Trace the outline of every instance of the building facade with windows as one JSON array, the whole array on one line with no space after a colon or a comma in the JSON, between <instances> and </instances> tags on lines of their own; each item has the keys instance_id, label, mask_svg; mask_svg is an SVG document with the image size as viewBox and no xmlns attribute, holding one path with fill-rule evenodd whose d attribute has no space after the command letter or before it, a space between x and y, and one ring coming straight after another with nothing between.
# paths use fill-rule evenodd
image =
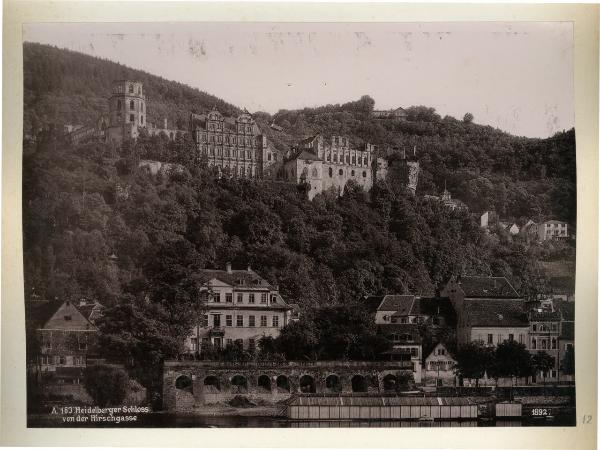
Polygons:
<instances>
[{"instance_id":1,"label":"building facade with windows","mask_svg":"<svg viewBox=\"0 0 600 450\"><path fill-rule=\"evenodd\" d=\"M259 340L264 336L278 337L281 329L292 320L292 309L279 294L278 287L270 284L249 267L244 270L233 270L228 263L225 270L202 270L195 276L201 290L200 321L186 340L185 345L187 353L200 353L208 347L224 348L228 345L237 345L251 352L258 348Z\"/></svg>"},{"instance_id":2,"label":"building facade with windows","mask_svg":"<svg viewBox=\"0 0 600 450\"><path fill-rule=\"evenodd\" d=\"M540 307L532 309L529 314L530 325L529 334L529 350L532 355L537 353L544 352L551 356L554 361L554 366L549 372L536 374L536 378L541 378L547 380L557 380L560 365L559 352L560 328L561 316L560 312L555 310L552 301L547 301L541 303Z\"/></svg>"},{"instance_id":3,"label":"building facade with windows","mask_svg":"<svg viewBox=\"0 0 600 450\"><path fill-rule=\"evenodd\" d=\"M319 134L303 140L299 142L297 151L286 161L283 172L284 180L310 184L309 195L310 199L319 193L332 189L340 195L342 194L348 181L353 180L367 192L372 188L375 177L377 159L375 155L375 146L367 143L361 149L352 145L348 137L344 136L332 136L329 140Z\"/></svg>"},{"instance_id":4,"label":"building facade with windows","mask_svg":"<svg viewBox=\"0 0 600 450\"><path fill-rule=\"evenodd\" d=\"M225 117L218 111L214 109L206 114L190 114L190 129L200 157L205 158L210 166L215 166L226 176L245 178L272 178L275 174L275 167L282 163L282 158L276 150L270 145L253 118L251 114L245 111L237 117Z\"/></svg>"},{"instance_id":5,"label":"building facade with windows","mask_svg":"<svg viewBox=\"0 0 600 450\"><path fill-rule=\"evenodd\" d=\"M446 386L456 385L456 378L455 371L456 361L443 343L439 342L435 346L424 359L423 384L427 385Z\"/></svg>"},{"instance_id":6,"label":"building facade with windows","mask_svg":"<svg viewBox=\"0 0 600 450\"><path fill-rule=\"evenodd\" d=\"M557 220L550 220L541 223L537 225L538 241L555 240L566 239L569 237L568 230L568 226L566 222L562 222Z\"/></svg>"},{"instance_id":7,"label":"building facade with windows","mask_svg":"<svg viewBox=\"0 0 600 450\"><path fill-rule=\"evenodd\" d=\"M37 332L40 345L39 354L39 368L43 378L49 377L59 383L79 383L82 376L82 369L87 366L87 356L94 353L98 335L98 328L83 313L71 301L65 301ZM89 317L97 318L101 314L99 310L99 304L81 306L89 307Z\"/></svg>"},{"instance_id":8,"label":"building facade with windows","mask_svg":"<svg viewBox=\"0 0 600 450\"><path fill-rule=\"evenodd\" d=\"M378 331L387 337L392 343L392 349L381 354L386 358L393 361L410 361L412 365L413 376L415 383L421 383L422 377L422 339L418 324L379 324Z\"/></svg>"}]
</instances>

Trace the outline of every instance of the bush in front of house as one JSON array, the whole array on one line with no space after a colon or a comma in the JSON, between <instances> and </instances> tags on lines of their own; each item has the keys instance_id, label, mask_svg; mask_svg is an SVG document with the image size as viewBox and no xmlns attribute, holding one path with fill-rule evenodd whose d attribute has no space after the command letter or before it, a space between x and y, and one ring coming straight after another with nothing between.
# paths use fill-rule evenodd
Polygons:
<instances>
[{"instance_id":1,"label":"bush in front of house","mask_svg":"<svg viewBox=\"0 0 600 450\"><path fill-rule=\"evenodd\" d=\"M129 375L121 368L106 365L88 366L84 372L84 386L94 401L97 406L103 407L111 405L121 405L127 396L129 388Z\"/></svg>"}]
</instances>

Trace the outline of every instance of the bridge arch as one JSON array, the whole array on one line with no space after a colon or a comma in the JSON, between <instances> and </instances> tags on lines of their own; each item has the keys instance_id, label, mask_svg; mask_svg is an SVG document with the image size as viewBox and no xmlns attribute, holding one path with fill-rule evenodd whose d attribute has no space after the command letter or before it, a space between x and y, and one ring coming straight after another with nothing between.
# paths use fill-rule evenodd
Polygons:
<instances>
[{"instance_id":1,"label":"bridge arch","mask_svg":"<svg viewBox=\"0 0 600 450\"><path fill-rule=\"evenodd\" d=\"M278 375L276 379L276 387L278 391L279 392L283 393L287 393L291 392L291 388L289 378L285 375Z\"/></svg>"},{"instance_id":2,"label":"bridge arch","mask_svg":"<svg viewBox=\"0 0 600 450\"><path fill-rule=\"evenodd\" d=\"M368 390L368 386L366 378L363 375L357 374L352 377L351 381L352 389L353 392L367 392Z\"/></svg>"},{"instance_id":3,"label":"bridge arch","mask_svg":"<svg viewBox=\"0 0 600 450\"><path fill-rule=\"evenodd\" d=\"M258 388L268 392L271 392L271 380L268 375L263 374L259 376L257 380L257 384Z\"/></svg>"},{"instance_id":4,"label":"bridge arch","mask_svg":"<svg viewBox=\"0 0 600 450\"><path fill-rule=\"evenodd\" d=\"M210 376L205 377L203 383L205 387L205 390L217 391L221 391L221 384L219 378L215 376L212 375Z\"/></svg>"},{"instance_id":5,"label":"bridge arch","mask_svg":"<svg viewBox=\"0 0 600 450\"><path fill-rule=\"evenodd\" d=\"M299 382L300 391L303 393L316 393L316 386L314 378L310 375L306 374L300 377Z\"/></svg>"},{"instance_id":6,"label":"bridge arch","mask_svg":"<svg viewBox=\"0 0 600 450\"><path fill-rule=\"evenodd\" d=\"M392 374L387 374L383 379L383 390L386 391L396 391L398 388L398 380L396 376Z\"/></svg>"},{"instance_id":7,"label":"bridge arch","mask_svg":"<svg viewBox=\"0 0 600 450\"><path fill-rule=\"evenodd\" d=\"M340 378L337 374L333 373L330 373L325 379L325 388L326 392L331 393L337 393L342 391L342 384Z\"/></svg>"},{"instance_id":8,"label":"bridge arch","mask_svg":"<svg viewBox=\"0 0 600 450\"><path fill-rule=\"evenodd\" d=\"M192 379L190 376L186 375L181 375L177 377L175 381L175 385L176 389L183 390L188 392L193 393L193 384Z\"/></svg>"},{"instance_id":9,"label":"bridge arch","mask_svg":"<svg viewBox=\"0 0 600 450\"><path fill-rule=\"evenodd\" d=\"M239 375L234 375L231 379L231 392L233 393L244 394L248 392L248 382L246 377L238 374Z\"/></svg>"}]
</instances>

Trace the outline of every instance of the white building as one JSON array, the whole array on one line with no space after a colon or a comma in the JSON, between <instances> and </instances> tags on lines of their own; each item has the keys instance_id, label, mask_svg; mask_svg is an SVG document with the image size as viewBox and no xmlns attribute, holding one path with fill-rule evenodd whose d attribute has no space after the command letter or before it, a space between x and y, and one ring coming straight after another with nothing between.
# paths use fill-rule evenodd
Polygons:
<instances>
[{"instance_id":1,"label":"white building","mask_svg":"<svg viewBox=\"0 0 600 450\"><path fill-rule=\"evenodd\" d=\"M270 284L249 267L245 270L233 270L228 262L226 270L202 270L196 275L201 288L203 303L202 318L185 342L186 350L190 353L202 352L202 348L210 345L219 348L235 344L251 352L255 350L263 336L277 337L284 326L292 320L292 309L279 295L278 287Z\"/></svg>"}]
</instances>

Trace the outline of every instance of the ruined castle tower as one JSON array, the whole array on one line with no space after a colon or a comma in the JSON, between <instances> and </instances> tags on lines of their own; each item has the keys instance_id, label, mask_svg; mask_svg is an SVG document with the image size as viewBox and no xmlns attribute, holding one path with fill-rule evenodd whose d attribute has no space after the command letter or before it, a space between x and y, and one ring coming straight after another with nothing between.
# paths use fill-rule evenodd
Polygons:
<instances>
[{"instance_id":1,"label":"ruined castle tower","mask_svg":"<svg viewBox=\"0 0 600 450\"><path fill-rule=\"evenodd\" d=\"M146 100L143 91L143 85L140 81L124 80L121 80L113 82L112 93L109 99L109 117L110 125L107 131L109 140L121 142L126 138L136 138L138 135L138 127L146 127Z\"/></svg>"}]
</instances>

